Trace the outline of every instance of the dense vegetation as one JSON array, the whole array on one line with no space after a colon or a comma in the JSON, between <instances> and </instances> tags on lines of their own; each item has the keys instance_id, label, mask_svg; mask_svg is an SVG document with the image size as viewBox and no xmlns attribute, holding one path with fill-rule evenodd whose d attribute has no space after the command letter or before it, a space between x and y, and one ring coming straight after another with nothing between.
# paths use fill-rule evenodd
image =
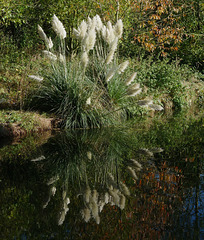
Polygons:
<instances>
[{"instance_id":1,"label":"dense vegetation","mask_svg":"<svg viewBox=\"0 0 204 240\"><path fill-rule=\"evenodd\" d=\"M204 58L203 39L204 5L200 0L190 1L165 0L131 1L120 0L116 1L99 1L77 0L73 1L63 0L51 1L35 0L30 1L26 0L19 1L15 0L0 0L0 21L1 37L0 52L1 56L0 77L0 108L27 109L34 106L27 102L39 86L34 79L29 79L28 75L46 71L46 79L51 79L57 84L56 79L51 72L48 61L41 57L41 51L47 48L40 38L37 30L39 25L45 30L46 34L52 38L56 51L61 52L60 41L51 27L53 14L56 14L66 29L66 37L63 41L63 52L69 64L71 79L82 77L73 73L73 60L81 53L81 44L74 35L73 29L78 27L83 20L91 19L98 14L105 25L111 20L113 27L120 18L123 23L123 35L118 41L117 53L113 63L118 65L128 59L130 69L122 78L127 79L131 73L136 72L135 84L139 83L143 90L140 99L148 98L161 105L166 106L166 98L171 100L173 108L181 109L194 101L188 97L196 93L196 101L203 106L203 74ZM132 99L124 100L124 86L120 86L120 91L115 91L116 84L108 87L103 80L104 76L95 75L97 71L101 73L101 64L95 66L89 65L86 69L86 74L82 78L86 81L85 85L78 86L77 93L72 91L72 105L77 106L77 112L64 111L69 106L68 98L53 99L70 89L70 85L64 84L58 92L48 92L55 95L52 99L54 105L47 109L44 105L42 110L48 110L66 118L71 115L70 119L64 123L67 127L90 126L98 126L108 121L100 118L99 116L120 109L120 116L127 118L145 111L143 108L138 110ZM102 84L104 102L99 102L100 110L89 111L80 104L87 101L88 97L81 94L83 89L87 87L87 82L91 82L93 78ZM51 82L45 82L44 87L39 95L45 106L46 102L42 93ZM96 90L94 99L96 100L96 94L103 94L98 91L99 84L90 86L93 96L93 89ZM63 71L58 68L58 78ZM115 114L111 119L119 117ZM54 85L58 90L60 85ZM71 81L72 87L76 82ZM105 48L108 52L108 44ZM105 110L101 111L105 104ZM78 124L73 123L77 119ZM76 68L77 59L74 63ZM93 52L90 57L94 57ZM200 85L193 84L198 82Z\"/></svg>"}]
</instances>

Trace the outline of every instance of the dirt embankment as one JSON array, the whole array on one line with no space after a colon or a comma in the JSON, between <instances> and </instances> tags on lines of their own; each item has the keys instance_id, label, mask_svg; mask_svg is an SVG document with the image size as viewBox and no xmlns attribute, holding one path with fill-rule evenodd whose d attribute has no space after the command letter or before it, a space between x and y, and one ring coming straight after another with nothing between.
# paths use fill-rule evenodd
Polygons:
<instances>
[{"instance_id":1,"label":"dirt embankment","mask_svg":"<svg viewBox=\"0 0 204 240\"><path fill-rule=\"evenodd\" d=\"M53 118L46 118L36 114L34 123L32 128L28 129L20 122L10 123L0 123L0 139L5 138L18 138L25 137L32 134L45 132L46 131L50 131L57 128L57 127L59 120L57 120Z\"/></svg>"}]
</instances>

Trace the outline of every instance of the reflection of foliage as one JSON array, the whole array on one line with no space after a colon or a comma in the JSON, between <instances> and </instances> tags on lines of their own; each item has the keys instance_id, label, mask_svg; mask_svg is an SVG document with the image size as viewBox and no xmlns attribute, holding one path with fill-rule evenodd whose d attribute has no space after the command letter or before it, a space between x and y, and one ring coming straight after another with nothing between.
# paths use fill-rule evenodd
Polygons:
<instances>
[{"instance_id":1,"label":"reflection of foliage","mask_svg":"<svg viewBox=\"0 0 204 240\"><path fill-rule=\"evenodd\" d=\"M203 204L200 200L196 206L196 199L202 196L200 187L203 181L200 176L203 171L202 157L203 135L202 121L185 119L185 122L175 116L175 121L156 123L146 131L138 125L139 131L130 128L126 131L121 129L113 129L66 132L58 134L43 145L33 157L32 161L21 161L19 165L7 161L2 162L1 183L6 183L1 192L1 206L7 216L11 216L7 206L12 210L15 200L17 217L7 219L3 226L4 217L0 222L3 227L2 234L6 235L1 239L9 239L15 236L20 238L25 231L21 229L27 229L26 236L30 235L31 239L80 239L111 239L159 239L167 237L174 239L177 235L180 239L184 238L184 230L191 240L195 230L189 222L185 221L186 225L182 225L187 217L191 223L196 223L194 219L200 223L202 219L202 211L197 208L198 213L197 217L195 211L199 204ZM13 232L8 236L5 229L11 227ZM136 170L141 164L143 168L140 172ZM131 168L135 171L137 177L131 172ZM158 146L164 147L163 153ZM11 219L16 219L15 225ZM186 211L182 214L183 206ZM11 188L12 194L8 194Z\"/></svg>"},{"instance_id":2,"label":"reflection of foliage","mask_svg":"<svg viewBox=\"0 0 204 240\"><path fill-rule=\"evenodd\" d=\"M52 189L62 181L62 198L63 202L66 202L67 193L80 196L82 195L83 204L85 207L82 211L82 216L86 222L90 220L91 216L92 216L98 224L100 221L99 212L101 212L105 204L110 203L117 206L123 210L125 206L125 196L131 195L128 188L121 180L123 169L127 171L134 180L138 179L137 174L142 168L141 164L137 161L133 159L126 164L124 162L123 156L130 151L131 141L125 131L105 129L104 131L100 130L65 132L51 139L44 147L44 154L45 158L42 162L44 170L48 172L50 179L47 183L51 187L50 197L52 195ZM66 203L61 212L59 223L61 225L68 210ZM71 193L73 183L75 186L74 192ZM100 188L100 192L96 191ZM48 203L50 200L49 196Z\"/></svg>"}]
</instances>

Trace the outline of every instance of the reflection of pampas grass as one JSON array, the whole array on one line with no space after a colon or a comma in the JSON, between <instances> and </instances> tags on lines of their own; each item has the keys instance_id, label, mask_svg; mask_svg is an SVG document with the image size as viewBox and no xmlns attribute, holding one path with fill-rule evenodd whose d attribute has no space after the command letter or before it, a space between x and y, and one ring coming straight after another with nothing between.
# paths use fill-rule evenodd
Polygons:
<instances>
[{"instance_id":1,"label":"reflection of pampas grass","mask_svg":"<svg viewBox=\"0 0 204 240\"><path fill-rule=\"evenodd\" d=\"M113 201L115 205L119 206L120 198L118 194L116 194L118 193L114 191L110 189L109 188L109 192L112 197L113 197Z\"/></svg>"},{"instance_id":2,"label":"reflection of pampas grass","mask_svg":"<svg viewBox=\"0 0 204 240\"><path fill-rule=\"evenodd\" d=\"M131 159L131 160L136 167L140 170L142 169L142 165L137 161L135 159Z\"/></svg>"},{"instance_id":3,"label":"reflection of pampas grass","mask_svg":"<svg viewBox=\"0 0 204 240\"><path fill-rule=\"evenodd\" d=\"M53 186L51 189L51 195L54 196L56 192L56 187Z\"/></svg>"},{"instance_id":4,"label":"reflection of pampas grass","mask_svg":"<svg viewBox=\"0 0 204 240\"><path fill-rule=\"evenodd\" d=\"M100 222L100 217L98 216L96 216L95 220L98 225Z\"/></svg>"},{"instance_id":5,"label":"reflection of pampas grass","mask_svg":"<svg viewBox=\"0 0 204 240\"><path fill-rule=\"evenodd\" d=\"M66 214L65 211L62 211L60 214L58 221L58 225L62 225L65 219Z\"/></svg>"},{"instance_id":6,"label":"reflection of pampas grass","mask_svg":"<svg viewBox=\"0 0 204 240\"><path fill-rule=\"evenodd\" d=\"M92 198L95 203L99 202L98 201L99 194L98 194L97 190L94 189L93 192Z\"/></svg>"},{"instance_id":7,"label":"reflection of pampas grass","mask_svg":"<svg viewBox=\"0 0 204 240\"><path fill-rule=\"evenodd\" d=\"M127 186L122 182L119 183L122 193L123 191L123 194L127 195L125 196L130 196L130 192Z\"/></svg>"},{"instance_id":8,"label":"reflection of pampas grass","mask_svg":"<svg viewBox=\"0 0 204 240\"><path fill-rule=\"evenodd\" d=\"M90 188L88 188L85 190L85 194L84 197L86 202L89 203L90 202L91 192Z\"/></svg>"},{"instance_id":9,"label":"reflection of pampas grass","mask_svg":"<svg viewBox=\"0 0 204 240\"><path fill-rule=\"evenodd\" d=\"M128 165L127 169L130 174L133 178L137 180L138 178L134 170L129 166Z\"/></svg>"},{"instance_id":10,"label":"reflection of pampas grass","mask_svg":"<svg viewBox=\"0 0 204 240\"><path fill-rule=\"evenodd\" d=\"M89 222L90 218L91 218L91 214L90 209L86 208L81 211L82 217L85 221L85 222Z\"/></svg>"},{"instance_id":11,"label":"reflection of pampas grass","mask_svg":"<svg viewBox=\"0 0 204 240\"><path fill-rule=\"evenodd\" d=\"M120 205L119 205L122 211L125 207L126 197L122 194L121 193L120 200Z\"/></svg>"},{"instance_id":12,"label":"reflection of pampas grass","mask_svg":"<svg viewBox=\"0 0 204 240\"><path fill-rule=\"evenodd\" d=\"M106 204L109 202L109 194L106 192L104 196L104 200Z\"/></svg>"},{"instance_id":13,"label":"reflection of pampas grass","mask_svg":"<svg viewBox=\"0 0 204 240\"><path fill-rule=\"evenodd\" d=\"M92 212L92 215L95 220L98 215L98 209L99 211L98 206L96 203L97 202L92 202L91 208Z\"/></svg>"}]
</instances>

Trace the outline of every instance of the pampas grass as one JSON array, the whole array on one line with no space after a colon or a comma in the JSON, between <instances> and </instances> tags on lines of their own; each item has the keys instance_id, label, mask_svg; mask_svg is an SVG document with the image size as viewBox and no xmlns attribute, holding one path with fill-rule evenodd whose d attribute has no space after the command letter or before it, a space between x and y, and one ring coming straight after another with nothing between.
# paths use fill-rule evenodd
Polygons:
<instances>
[{"instance_id":1,"label":"pampas grass","mask_svg":"<svg viewBox=\"0 0 204 240\"><path fill-rule=\"evenodd\" d=\"M73 29L73 34L79 42L80 48L77 56L73 59L67 61L66 52L67 50L65 46L66 31L61 21L60 21L55 14L52 18L52 27L59 39L58 46L56 45L57 52L53 50L53 44L51 39L47 37L42 28L38 25L38 31L40 36L44 41L47 49L42 52L50 61L50 67L45 70L41 69L39 74L43 80L38 79L41 85L38 90L34 98L33 102L43 110L56 113L62 120L62 127L69 128L92 128L117 124L127 119L127 109L131 103L130 98L134 97L140 94L142 90L139 85L135 82L136 77L136 73L132 73L129 78L125 81L124 76L129 64L128 60L118 64L117 54L118 40L122 37L123 29L122 20L118 20L115 26L109 21L106 25L102 23L101 18L97 15L93 18L88 17L87 21L83 20L78 27ZM156 106L150 106L156 110Z\"/></svg>"}]
</instances>

